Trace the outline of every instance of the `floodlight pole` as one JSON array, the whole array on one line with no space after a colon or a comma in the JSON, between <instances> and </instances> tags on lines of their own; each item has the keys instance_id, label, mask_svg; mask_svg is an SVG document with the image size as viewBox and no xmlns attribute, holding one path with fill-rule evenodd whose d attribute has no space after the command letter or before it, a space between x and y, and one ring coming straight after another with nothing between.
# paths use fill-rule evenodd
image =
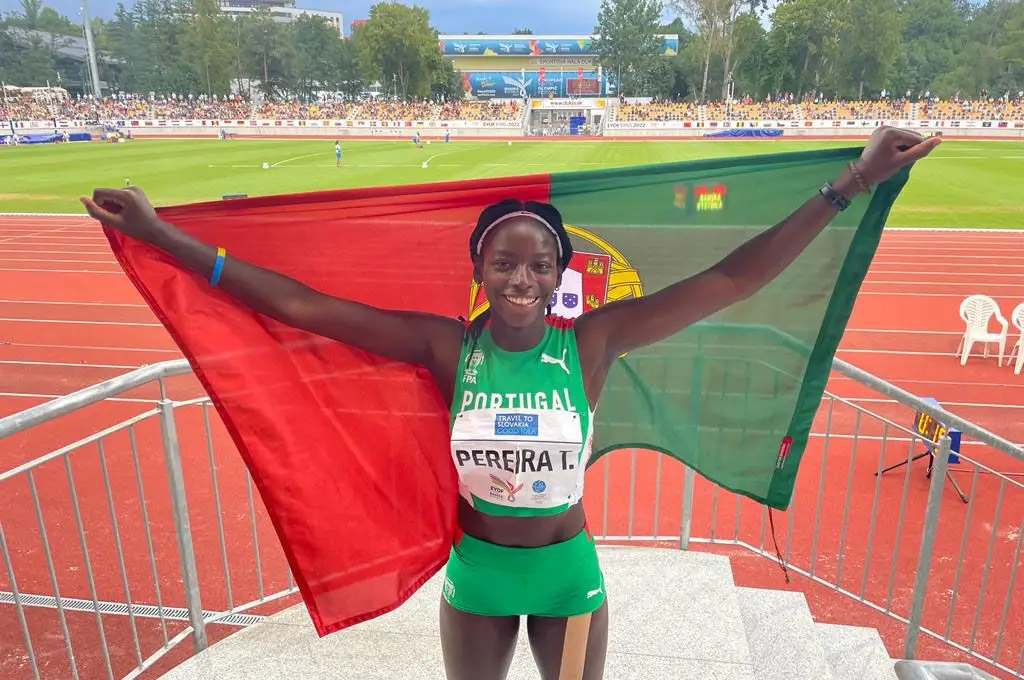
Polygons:
<instances>
[{"instance_id":1,"label":"floodlight pole","mask_svg":"<svg viewBox=\"0 0 1024 680\"><path fill-rule=\"evenodd\" d=\"M81 10L87 49L87 54L89 62L89 68L94 96L98 99L102 97L96 57L91 26L91 22L87 6L87 0L81 0Z\"/></svg>"}]
</instances>

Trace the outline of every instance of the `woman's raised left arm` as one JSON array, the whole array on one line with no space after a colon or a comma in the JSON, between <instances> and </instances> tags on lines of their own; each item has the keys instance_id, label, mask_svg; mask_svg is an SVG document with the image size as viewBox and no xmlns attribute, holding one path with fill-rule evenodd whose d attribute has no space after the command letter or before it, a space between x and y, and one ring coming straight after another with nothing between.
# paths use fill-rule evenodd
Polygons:
<instances>
[{"instance_id":1,"label":"woman's raised left arm","mask_svg":"<svg viewBox=\"0 0 1024 680\"><path fill-rule=\"evenodd\" d=\"M927 155L940 141L939 137L926 138L909 130L881 127L874 132L855 166L857 173L847 170L830 185L840 198L832 200L820 192L779 223L746 242L710 268L650 295L611 303L587 313L577 321L576 328L581 341L608 359L671 336L690 325L756 293L788 267L838 213L836 200L849 199L865 189L860 185L872 186L889 178L903 167Z\"/></svg>"}]
</instances>

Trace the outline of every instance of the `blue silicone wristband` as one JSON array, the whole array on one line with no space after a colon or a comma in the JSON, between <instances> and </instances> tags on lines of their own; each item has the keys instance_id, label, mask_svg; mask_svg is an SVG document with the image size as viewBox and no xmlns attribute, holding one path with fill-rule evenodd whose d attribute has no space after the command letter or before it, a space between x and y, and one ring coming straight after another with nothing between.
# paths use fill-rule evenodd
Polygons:
<instances>
[{"instance_id":1,"label":"blue silicone wristband","mask_svg":"<svg viewBox=\"0 0 1024 680\"><path fill-rule=\"evenodd\" d=\"M209 281L211 286L217 286L219 282L223 268L226 254L226 250L222 247L218 247L216 259L213 268Z\"/></svg>"}]
</instances>

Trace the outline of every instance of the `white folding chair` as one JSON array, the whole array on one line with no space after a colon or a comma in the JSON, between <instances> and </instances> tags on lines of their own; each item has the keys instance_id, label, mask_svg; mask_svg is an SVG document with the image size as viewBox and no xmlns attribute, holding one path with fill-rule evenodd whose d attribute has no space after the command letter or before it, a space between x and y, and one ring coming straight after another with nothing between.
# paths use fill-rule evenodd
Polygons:
<instances>
[{"instance_id":1,"label":"white folding chair","mask_svg":"<svg viewBox=\"0 0 1024 680\"><path fill-rule=\"evenodd\" d=\"M1024 366L1024 303L1020 303L1011 314L1011 321L1020 333L1017 342L1011 350L1009 356L1008 363L1013 366L1013 370L1015 375L1020 375ZM1013 365L1013 357L1016 352L1016 363Z\"/></svg>"},{"instance_id":2,"label":"white folding chair","mask_svg":"<svg viewBox=\"0 0 1024 680\"><path fill-rule=\"evenodd\" d=\"M989 343L998 343L999 347L998 365L1000 366L1004 355L1008 329L1008 322L1001 314L998 305L991 297L984 295L971 295L962 301L959 312L961 318L965 323L966 327L957 350L961 365L965 365L974 343L980 342L984 344L984 358L989 356ZM989 324L993 316L1001 327L997 333L989 332Z\"/></svg>"}]
</instances>

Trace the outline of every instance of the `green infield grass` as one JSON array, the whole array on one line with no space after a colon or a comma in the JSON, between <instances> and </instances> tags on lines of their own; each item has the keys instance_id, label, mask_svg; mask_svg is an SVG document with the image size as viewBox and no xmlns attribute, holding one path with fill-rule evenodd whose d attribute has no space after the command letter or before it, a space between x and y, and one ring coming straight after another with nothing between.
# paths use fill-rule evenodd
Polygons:
<instances>
[{"instance_id":1,"label":"green infield grass","mask_svg":"<svg viewBox=\"0 0 1024 680\"><path fill-rule=\"evenodd\" d=\"M81 143L0 147L0 212L83 212L76 198L98 186L121 187L128 181L143 188L155 203L163 205L215 199L227 194L265 195L351 187L441 181L635 165L722 156L762 154L858 144L850 141L543 141L526 139L512 142L436 141L417 149L409 140L379 141L343 141L343 167L335 167L333 140L135 140L119 144ZM890 227L1024 228L1024 142L946 141L913 171L911 179L890 215Z\"/></svg>"}]
</instances>

